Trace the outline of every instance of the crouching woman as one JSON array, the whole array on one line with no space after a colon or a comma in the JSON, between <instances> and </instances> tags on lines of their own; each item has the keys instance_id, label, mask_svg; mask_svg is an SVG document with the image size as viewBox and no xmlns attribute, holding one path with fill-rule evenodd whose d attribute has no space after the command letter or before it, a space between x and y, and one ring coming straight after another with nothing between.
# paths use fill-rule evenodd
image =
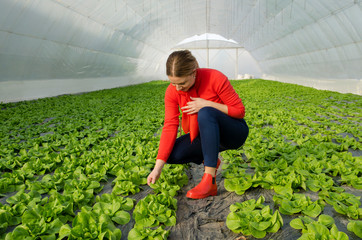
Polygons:
<instances>
[{"instance_id":1,"label":"crouching woman","mask_svg":"<svg viewBox=\"0 0 362 240\"><path fill-rule=\"evenodd\" d=\"M217 195L217 187L215 179L216 172L220 164L220 160L218 157L219 152L231 149L237 149L246 141L249 131L248 127L244 119L245 109L242 101L231 85L227 77L219 71L212 69L200 68L197 61L190 51L186 50L172 52L168 58L166 65L166 72L170 82L165 94L165 115L164 124L161 136L157 158L154 168L147 178L147 184L155 183L160 176L163 167L166 162L170 164L185 164L191 162L198 164L204 164L204 173L201 182L187 193L187 198L199 199ZM186 134L178 138L177 137L180 110L182 114L182 128Z\"/></svg>"}]
</instances>

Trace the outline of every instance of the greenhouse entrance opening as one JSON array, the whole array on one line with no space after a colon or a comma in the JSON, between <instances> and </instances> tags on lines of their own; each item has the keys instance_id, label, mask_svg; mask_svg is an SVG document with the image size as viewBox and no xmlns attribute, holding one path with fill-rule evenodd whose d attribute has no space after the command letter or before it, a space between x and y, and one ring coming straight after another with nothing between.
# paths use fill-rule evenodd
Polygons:
<instances>
[{"instance_id":1,"label":"greenhouse entrance opening","mask_svg":"<svg viewBox=\"0 0 362 240\"><path fill-rule=\"evenodd\" d=\"M200 67L213 68L221 70L224 73L231 79L241 79L253 77L258 77L261 75L261 71L256 61L242 45L232 39L227 39L219 34L205 33L200 35L196 35L187 38L179 42L172 50L188 49L192 52L199 62Z\"/></svg>"}]
</instances>

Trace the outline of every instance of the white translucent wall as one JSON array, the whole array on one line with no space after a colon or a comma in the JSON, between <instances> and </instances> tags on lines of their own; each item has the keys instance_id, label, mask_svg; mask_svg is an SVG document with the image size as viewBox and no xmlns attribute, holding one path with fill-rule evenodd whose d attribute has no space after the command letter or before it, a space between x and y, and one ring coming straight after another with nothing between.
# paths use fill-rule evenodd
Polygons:
<instances>
[{"instance_id":1,"label":"white translucent wall","mask_svg":"<svg viewBox=\"0 0 362 240\"><path fill-rule=\"evenodd\" d=\"M332 1L328 0L312 1L298 0L292 1L285 0L283 1L258 1L256 5L243 24L244 28L239 39L254 57L265 74L274 79L308 85L323 89L329 89L344 92L350 92L361 94L362 84L362 6L361 0Z\"/></svg>"},{"instance_id":2,"label":"white translucent wall","mask_svg":"<svg viewBox=\"0 0 362 240\"><path fill-rule=\"evenodd\" d=\"M318 88L318 83L322 83L324 88L361 94L362 62L362 0L186 0L31 0L0 0L0 101L14 101L75 92L81 92L131 84L164 78L164 63L170 51L182 40L197 34L214 33L236 41L250 56L263 74L269 78L312 85ZM219 53L213 62L227 62L220 57L226 54Z\"/></svg>"},{"instance_id":3,"label":"white translucent wall","mask_svg":"<svg viewBox=\"0 0 362 240\"><path fill-rule=\"evenodd\" d=\"M118 10L115 7L115 2L105 1L81 1L68 1L73 5L68 5L67 1L53 1L48 0L28 1L1 0L0 5L0 101L16 101L35 98L52 96L67 93L83 92L138 83L151 80L160 76L157 72L159 67L152 59L162 57L159 51L142 39L136 37L134 31L139 29L137 24L141 18L127 5ZM149 72L148 76L137 74L140 72ZM129 11L127 15L122 14Z\"/></svg>"}]
</instances>

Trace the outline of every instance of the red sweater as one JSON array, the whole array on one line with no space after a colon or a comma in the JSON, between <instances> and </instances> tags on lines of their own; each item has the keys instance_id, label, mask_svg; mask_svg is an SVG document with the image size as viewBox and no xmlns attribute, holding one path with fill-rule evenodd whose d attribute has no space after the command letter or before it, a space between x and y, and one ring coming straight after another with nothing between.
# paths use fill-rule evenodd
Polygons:
<instances>
[{"instance_id":1,"label":"red sweater","mask_svg":"<svg viewBox=\"0 0 362 240\"><path fill-rule=\"evenodd\" d=\"M243 118L245 114L245 109L240 98L231 85L227 77L219 71L212 69L207 69L199 68L197 71L194 88L195 88L198 97L207 100L227 105L228 109L228 115L234 118ZM180 108L186 105L187 101L185 98L189 98L188 94L176 90L176 87L170 84L167 89L165 95L165 115L164 124L161 136L157 158L166 162L173 148L176 139L179 122ZM184 120L182 126L185 133L189 132L188 126L184 126ZM183 118L188 117L184 113Z\"/></svg>"}]
</instances>

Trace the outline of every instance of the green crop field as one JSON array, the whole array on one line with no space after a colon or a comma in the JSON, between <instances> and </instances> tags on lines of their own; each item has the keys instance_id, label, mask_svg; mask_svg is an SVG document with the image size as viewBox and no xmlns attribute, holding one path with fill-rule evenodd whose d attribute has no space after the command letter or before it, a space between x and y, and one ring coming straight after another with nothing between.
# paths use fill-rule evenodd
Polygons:
<instances>
[{"instance_id":1,"label":"green crop field","mask_svg":"<svg viewBox=\"0 0 362 240\"><path fill-rule=\"evenodd\" d=\"M176 216L178 205L175 197L180 189L188 184L187 170L189 166L167 165L157 183L151 186L152 192L138 201L133 196L145 190L146 179L152 168L156 158L164 113L163 98L168 82L157 81L139 85L74 95L67 95L30 101L0 104L0 239L167 239L172 227L177 223ZM244 146L237 150L230 150L222 153L224 186L227 191L237 195L247 194L253 187L274 190L272 206L267 204L263 196L243 202L236 202L230 206L230 212L224 222L236 238L242 235L252 238L266 238L283 230L285 216L293 216L290 226L300 232L300 239L362 239L362 210L361 206L362 186L362 120L362 96L318 90L311 88L265 80L231 81L246 107L246 120L250 128L250 134ZM121 227L131 223L131 231L121 233ZM324 211L329 206L332 213ZM111 186L109 190L105 191L105 186Z\"/></svg>"}]
</instances>

